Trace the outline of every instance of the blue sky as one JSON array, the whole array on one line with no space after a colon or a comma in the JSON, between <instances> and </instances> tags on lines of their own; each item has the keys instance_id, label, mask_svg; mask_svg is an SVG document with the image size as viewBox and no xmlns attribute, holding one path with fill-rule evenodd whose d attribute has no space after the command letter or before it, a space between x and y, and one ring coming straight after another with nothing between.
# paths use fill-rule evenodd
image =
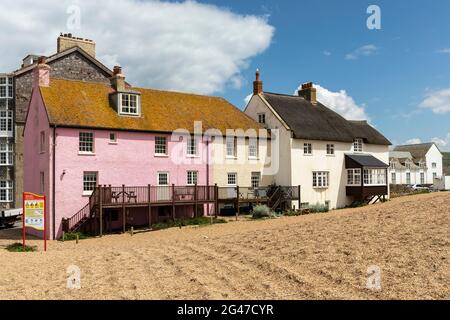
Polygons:
<instances>
[{"instance_id":1,"label":"blue sky","mask_svg":"<svg viewBox=\"0 0 450 320\"><path fill-rule=\"evenodd\" d=\"M70 32L77 36L93 39L97 42L97 58L111 68L117 64L122 65L128 80L139 86L223 96L240 108L245 107L244 99L251 93L255 70L260 68L266 91L293 94L301 83L312 81L317 84L319 96L331 107L348 118L365 117L396 145L410 141L436 141L442 149L450 149L450 0L425 1L421 0L370 1L362 0L244 0L153 1L149 0L43 0L37 7L34 0L1 0L7 10L0 11L1 30L0 41L9 45L0 46L0 73L17 69L22 58L30 53L49 55L55 53L56 39L60 32ZM366 23L368 6L374 4L381 8L381 30L368 30ZM79 19L72 20L73 12L79 12Z\"/></svg>"},{"instance_id":2,"label":"blue sky","mask_svg":"<svg viewBox=\"0 0 450 320\"><path fill-rule=\"evenodd\" d=\"M345 89L358 105L364 105L372 123L396 144L415 138L426 142L435 137L445 138L450 131L450 113L436 114L430 109L418 108L428 92L450 88L450 54L437 52L450 47L450 1L363 1L359 0L349 1L320 0L315 1L207 1L241 13L269 15L268 21L276 30L271 46L262 54L253 59L244 76L248 83L240 90L227 90L224 95L236 105L242 105L242 98L250 92L255 68L261 69L265 90L292 94L300 83L310 81L316 82L332 91ZM369 30L366 26L367 15L366 10L370 4L377 4L381 9L382 30ZM375 54L348 61L346 55L365 45L373 45L378 48ZM324 50L332 55L324 55Z\"/></svg>"}]
</instances>

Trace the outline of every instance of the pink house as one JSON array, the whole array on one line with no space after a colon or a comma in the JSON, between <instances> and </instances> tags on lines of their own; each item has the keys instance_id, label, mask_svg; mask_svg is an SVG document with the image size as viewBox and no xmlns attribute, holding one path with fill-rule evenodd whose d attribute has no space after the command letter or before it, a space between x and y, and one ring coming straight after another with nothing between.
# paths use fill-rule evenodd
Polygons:
<instances>
[{"instance_id":1,"label":"pink house","mask_svg":"<svg viewBox=\"0 0 450 320\"><path fill-rule=\"evenodd\" d=\"M217 214L217 189L213 182L213 171L209 162L210 140L194 134L196 121L202 121L202 132L214 128L224 132L230 128L248 128L257 127L255 122L222 98L136 88L127 84L120 68L116 66L110 86L103 84L51 78L51 69L42 58L35 69L32 97L27 117L24 135L24 191L45 194L47 198L49 239L59 238L63 231L74 231L82 226L104 230L124 229L128 226L146 225L170 218ZM184 133L174 136L173 132L180 129Z\"/></svg>"}]
</instances>

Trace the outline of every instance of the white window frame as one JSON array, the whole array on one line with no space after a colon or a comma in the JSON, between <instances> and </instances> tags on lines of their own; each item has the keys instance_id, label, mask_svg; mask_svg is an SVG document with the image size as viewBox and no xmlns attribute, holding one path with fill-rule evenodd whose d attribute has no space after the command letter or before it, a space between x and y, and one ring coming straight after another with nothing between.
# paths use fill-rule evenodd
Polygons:
<instances>
[{"instance_id":1,"label":"white window frame","mask_svg":"<svg viewBox=\"0 0 450 320\"><path fill-rule=\"evenodd\" d=\"M162 171L157 173L157 185L160 186L169 186L170 184L170 176L169 172L165 171ZM166 177L167 183L165 184L161 183L161 178L164 174Z\"/></svg>"},{"instance_id":2,"label":"white window frame","mask_svg":"<svg viewBox=\"0 0 450 320\"><path fill-rule=\"evenodd\" d=\"M361 186L362 179L361 174L361 169L347 169L347 185L350 186Z\"/></svg>"},{"instance_id":3,"label":"white window frame","mask_svg":"<svg viewBox=\"0 0 450 320\"><path fill-rule=\"evenodd\" d=\"M406 184L409 185L411 184L411 174L412 173L408 172L406 174Z\"/></svg>"},{"instance_id":4,"label":"white window frame","mask_svg":"<svg viewBox=\"0 0 450 320\"><path fill-rule=\"evenodd\" d=\"M327 144L326 149L327 149L326 151L328 156L334 156L335 154L335 145L333 144Z\"/></svg>"},{"instance_id":5,"label":"white window frame","mask_svg":"<svg viewBox=\"0 0 450 320\"><path fill-rule=\"evenodd\" d=\"M432 165L432 169L436 169L437 167L437 163L433 162Z\"/></svg>"},{"instance_id":6,"label":"white window frame","mask_svg":"<svg viewBox=\"0 0 450 320\"><path fill-rule=\"evenodd\" d=\"M109 135L109 143L112 144L117 144L118 142L117 133L115 132L110 132ZM110 138L114 137L113 138L113 139Z\"/></svg>"},{"instance_id":7,"label":"white window frame","mask_svg":"<svg viewBox=\"0 0 450 320\"><path fill-rule=\"evenodd\" d=\"M83 174L83 195L86 196L91 195L96 187L98 186L98 172L92 171L84 171Z\"/></svg>"},{"instance_id":8,"label":"white window frame","mask_svg":"<svg viewBox=\"0 0 450 320\"><path fill-rule=\"evenodd\" d=\"M248 155L249 159L258 159L259 155L259 148L258 139L256 138L251 138L253 137L249 138L248 149Z\"/></svg>"},{"instance_id":9,"label":"white window frame","mask_svg":"<svg viewBox=\"0 0 450 320\"><path fill-rule=\"evenodd\" d=\"M14 164L14 144L10 143L0 143L0 166L13 166Z\"/></svg>"},{"instance_id":10,"label":"white window frame","mask_svg":"<svg viewBox=\"0 0 450 320\"><path fill-rule=\"evenodd\" d=\"M313 147L312 143L304 143L303 147L304 155L313 155Z\"/></svg>"},{"instance_id":11,"label":"white window frame","mask_svg":"<svg viewBox=\"0 0 450 320\"><path fill-rule=\"evenodd\" d=\"M13 196L14 192L13 187L13 181L9 180L1 180L0 183L0 203L9 203L13 202Z\"/></svg>"},{"instance_id":12,"label":"white window frame","mask_svg":"<svg viewBox=\"0 0 450 320\"><path fill-rule=\"evenodd\" d=\"M329 188L329 172L327 171L313 171L313 188L316 189L325 189Z\"/></svg>"},{"instance_id":13,"label":"white window frame","mask_svg":"<svg viewBox=\"0 0 450 320\"><path fill-rule=\"evenodd\" d=\"M0 137L13 137L13 131L14 127L13 122L13 111L11 110L2 109L1 111L0 109Z\"/></svg>"},{"instance_id":14,"label":"white window frame","mask_svg":"<svg viewBox=\"0 0 450 320\"><path fill-rule=\"evenodd\" d=\"M167 137L163 136L156 136L155 139L155 147L154 154L157 156L167 156L168 152L167 141ZM164 149L164 152L161 151ZM163 144L162 142L163 140Z\"/></svg>"},{"instance_id":15,"label":"white window frame","mask_svg":"<svg viewBox=\"0 0 450 320\"><path fill-rule=\"evenodd\" d=\"M397 176L396 172L392 172L391 175L391 183L393 184L397 184Z\"/></svg>"},{"instance_id":16,"label":"white window frame","mask_svg":"<svg viewBox=\"0 0 450 320\"><path fill-rule=\"evenodd\" d=\"M227 173L227 185L230 186L237 186L238 182L238 174L235 172L231 172ZM232 181L233 179L234 181L234 182ZM230 179L231 177L231 181Z\"/></svg>"},{"instance_id":17,"label":"white window frame","mask_svg":"<svg viewBox=\"0 0 450 320\"><path fill-rule=\"evenodd\" d=\"M425 184L425 174L426 173L422 172L420 174L420 184L423 184L421 185Z\"/></svg>"},{"instance_id":18,"label":"white window frame","mask_svg":"<svg viewBox=\"0 0 450 320\"><path fill-rule=\"evenodd\" d=\"M261 183L261 172L252 172L251 175L251 187L255 189L259 188Z\"/></svg>"},{"instance_id":19,"label":"white window frame","mask_svg":"<svg viewBox=\"0 0 450 320\"><path fill-rule=\"evenodd\" d=\"M364 186L385 186L387 185L386 176L386 171L385 169L373 168L365 168L363 174L363 180Z\"/></svg>"},{"instance_id":20,"label":"white window frame","mask_svg":"<svg viewBox=\"0 0 450 320\"><path fill-rule=\"evenodd\" d=\"M193 171L189 170L191 171L187 171L187 185L189 186L193 186L198 184L198 171Z\"/></svg>"},{"instance_id":21,"label":"white window frame","mask_svg":"<svg viewBox=\"0 0 450 320\"><path fill-rule=\"evenodd\" d=\"M118 99L119 99L118 103L119 107L119 114L123 115L132 116L139 116L140 114L140 97L138 94L128 93L120 93ZM131 101L134 100L135 98L135 101Z\"/></svg>"},{"instance_id":22,"label":"white window frame","mask_svg":"<svg viewBox=\"0 0 450 320\"><path fill-rule=\"evenodd\" d=\"M186 152L188 157L197 157L198 155L198 139L195 137L189 137L187 140L187 148Z\"/></svg>"},{"instance_id":23,"label":"white window frame","mask_svg":"<svg viewBox=\"0 0 450 320\"><path fill-rule=\"evenodd\" d=\"M355 138L353 144L353 152L358 153L362 153L364 148L364 143L363 139L359 138Z\"/></svg>"},{"instance_id":24,"label":"white window frame","mask_svg":"<svg viewBox=\"0 0 450 320\"><path fill-rule=\"evenodd\" d=\"M95 151L95 136L93 132L81 131L79 133L79 154L93 154Z\"/></svg>"},{"instance_id":25,"label":"white window frame","mask_svg":"<svg viewBox=\"0 0 450 320\"><path fill-rule=\"evenodd\" d=\"M2 76L4 77L0 77L0 98L7 99L12 99L14 94L13 89L13 79L12 77Z\"/></svg>"},{"instance_id":26,"label":"white window frame","mask_svg":"<svg viewBox=\"0 0 450 320\"><path fill-rule=\"evenodd\" d=\"M236 159L237 157L237 137L226 137L226 157L229 158Z\"/></svg>"}]
</instances>

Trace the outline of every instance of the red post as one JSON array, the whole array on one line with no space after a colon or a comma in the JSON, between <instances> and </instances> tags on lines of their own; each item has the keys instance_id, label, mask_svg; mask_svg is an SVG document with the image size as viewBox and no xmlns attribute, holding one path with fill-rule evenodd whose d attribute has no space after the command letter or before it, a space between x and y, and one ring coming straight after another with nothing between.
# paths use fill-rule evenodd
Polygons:
<instances>
[{"instance_id":1,"label":"red post","mask_svg":"<svg viewBox=\"0 0 450 320\"><path fill-rule=\"evenodd\" d=\"M26 213L25 206L25 193L23 193L23 210L22 219L23 229L22 233L23 239L23 250L25 253L25 245L26 247L25 239L26 235L25 228L25 211Z\"/></svg>"},{"instance_id":2,"label":"red post","mask_svg":"<svg viewBox=\"0 0 450 320\"><path fill-rule=\"evenodd\" d=\"M44 250L46 253L47 249L47 206L46 197L44 194Z\"/></svg>"}]
</instances>

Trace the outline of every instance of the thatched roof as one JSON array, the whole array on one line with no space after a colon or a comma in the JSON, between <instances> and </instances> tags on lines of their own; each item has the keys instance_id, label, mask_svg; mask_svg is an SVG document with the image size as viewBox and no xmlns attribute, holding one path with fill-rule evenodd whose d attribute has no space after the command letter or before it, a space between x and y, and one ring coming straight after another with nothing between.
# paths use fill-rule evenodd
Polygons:
<instances>
[{"instance_id":1,"label":"thatched roof","mask_svg":"<svg viewBox=\"0 0 450 320\"><path fill-rule=\"evenodd\" d=\"M349 121L319 102L313 104L302 97L270 93L263 93L263 97L287 124L293 132L295 138L299 139L314 140L352 142L357 138L362 138L366 144L391 145L391 143L380 133L365 121Z\"/></svg>"}]
</instances>

